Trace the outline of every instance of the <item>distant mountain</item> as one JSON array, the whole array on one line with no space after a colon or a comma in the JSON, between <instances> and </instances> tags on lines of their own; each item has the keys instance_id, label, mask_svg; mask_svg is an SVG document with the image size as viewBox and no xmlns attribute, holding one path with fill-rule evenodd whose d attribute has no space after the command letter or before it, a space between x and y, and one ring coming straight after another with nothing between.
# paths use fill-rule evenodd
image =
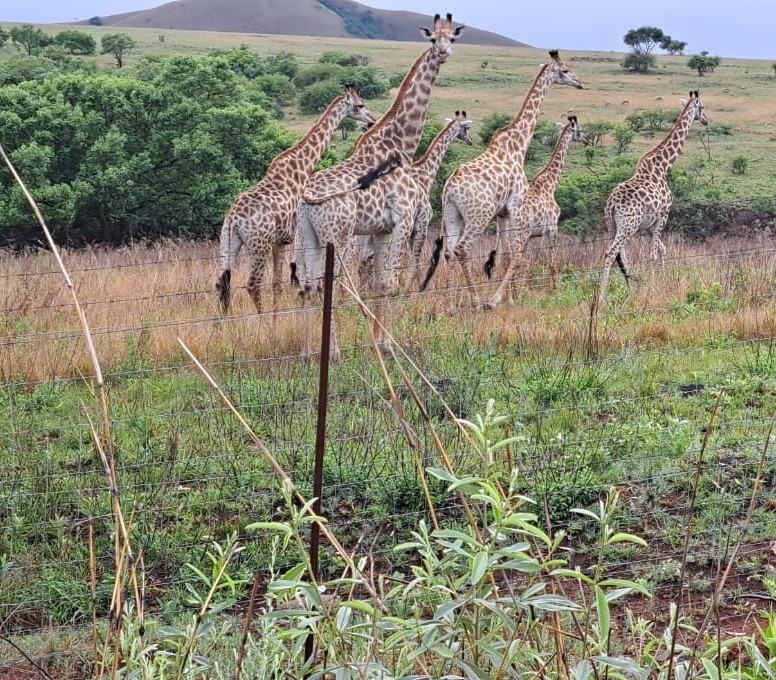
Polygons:
<instances>
[{"instance_id":1,"label":"distant mountain","mask_svg":"<svg viewBox=\"0 0 776 680\"><path fill-rule=\"evenodd\" d=\"M161 29L203 30L268 34L303 35L327 37L345 37L407 41L417 41L419 34L418 27L430 25L430 16L413 12L375 9L351 0L176 0L151 9L100 17L103 25ZM495 33L467 26L465 37L466 43L502 46L524 46L525 44Z\"/></svg>"}]
</instances>

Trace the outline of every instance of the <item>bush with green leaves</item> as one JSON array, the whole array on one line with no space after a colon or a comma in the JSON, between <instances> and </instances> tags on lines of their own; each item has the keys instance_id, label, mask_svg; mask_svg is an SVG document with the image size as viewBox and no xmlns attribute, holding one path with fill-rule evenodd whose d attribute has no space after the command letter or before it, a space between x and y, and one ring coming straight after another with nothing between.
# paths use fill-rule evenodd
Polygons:
<instances>
[{"instance_id":1,"label":"bush with green leaves","mask_svg":"<svg viewBox=\"0 0 776 680\"><path fill-rule=\"evenodd\" d=\"M73 55L91 55L95 53L96 49L96 41L90 34L82 31L72 30L60 32L54 36L54 43L62 46Z\"/></svg>"},{"instance_id":2,"label":"bush with green leaves","mask_svg":"<svg viewBox=\"0 0 776 680\"><path fill-rule=\"evenodd\" d=\"M742 175L746 172L748 165L748 160L745 156L741 155L737 155L732 159L731 164L731 169L732 173L738 175Z\"/></svg>"},{"instance_id":3,"label":"bush with green leaves","mask_svg":"<svg viewBox=\"0 0 776 680\"><path fill-rule=\"evenodd\" d=\"M114 73L54 75L40 82L29 82L0 88L0 139L39 203L58 241L74 245L95 241L113 243L175 235L203 238L217 233L229 202L238 192L257 181L275 156L293 143L295 136L278 126L267 112L267 97L249 81L237 75L224 56L175 56L154 59L140 65L137 78ZM4 172L0 188L0 211L4 216L3 245L18 247L38 240L39 229L21 194Z\"/></svg>"},{"instance_id":4,"label":"bush with green leaves","mask_svg":"<svg viewBox=\"0 0 776 680\"><path fill-rule=\"evenodd\" d=\"M483 118L479 126L478 135L481 143L486 146L489 144L495 132L512 121L513 116L509 114L501 112L493 112Z\"/></svg>"},{"instance_id":5,"label":"bush with green leaves","mask_svg":"<svg viewBox=\"0 0 776 680\"><path fill-rule=\"evenodd\" d=\"M615 143L615 148L617 153L620 154L624 153L629 147L635 135L634 130L629 126L621 124L617 124L612 127L611 133Z\"/></svg>"}]
</instances>

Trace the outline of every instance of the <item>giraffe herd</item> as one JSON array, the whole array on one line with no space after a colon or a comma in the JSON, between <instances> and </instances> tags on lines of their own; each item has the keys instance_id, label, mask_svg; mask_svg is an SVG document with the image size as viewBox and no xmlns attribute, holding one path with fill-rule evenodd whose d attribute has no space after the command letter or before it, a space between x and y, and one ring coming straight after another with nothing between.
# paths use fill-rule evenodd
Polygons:
<instances>
[{"instance_id":1,"label":"giraffe herd","mask_svg":"<svg viewBox=\"0 0 776 680\"><path fill-rule=\"evenodd\" d=\"M432 28L420 28L430 45L416 60L404 78L389 109L376 121L352 86L332 102L304 138L274 159L260 183L239 195L226 214L220 238L220 274L216 285L224 314L229 310L232 270L242 245L252 258L247 288L258 312L262 310L260 288L271 253L273 260L273 318L278 309L282 266L286 249L293 244L296 258L292 266L306 316L302 355L309 355L314 297L322 288L324 255L327 243L333 242L346 268L358 250L372 262L373 287L378 294L375 330L380 348L387 349L390 306L385 301L398 293L400 266L405 248L410 248L412 283L424 291L433 275L443 248L446 261L458 260L473 305L479 306L471 258L472 246L494 219L496 223L497 245L483 268L490 277L498 250L506 252L506 273L484 307L493 310L508 294L524 260L525 247L532 236L548 236L552 263L560 211L554 196L571 143L589 144L575 116L569 116L547 165L529 182L524 171L525 156L545 99L553 84L583 89L583 83L554 50L537 75L513 119L494 134L486 149L477 157L456 167L443 187L441 230L425 280L420 281L420 257L432 215L429 193L448 148L456 138L469 145L472 122L461 111L442 129L421 159L412 162L421 137L435 80L464 27L455 27L450 14L434 16ZM637 231L652 231L651 259L663 258L665 248L660 238L673 198L666 178L684 143L694 120L708 124L697 90L693 92L666 138L641 157L633 177L619 184L609 196L603 217L614 239L606 252L596 305L603 303L612 264L616 261L629 284L625 244ZM365 125L351 155L336 166L314 173L314 168L340 122L348 116ZM335 333L331 345L332 360L341 358Z\"/></svg>"}]
</instances>

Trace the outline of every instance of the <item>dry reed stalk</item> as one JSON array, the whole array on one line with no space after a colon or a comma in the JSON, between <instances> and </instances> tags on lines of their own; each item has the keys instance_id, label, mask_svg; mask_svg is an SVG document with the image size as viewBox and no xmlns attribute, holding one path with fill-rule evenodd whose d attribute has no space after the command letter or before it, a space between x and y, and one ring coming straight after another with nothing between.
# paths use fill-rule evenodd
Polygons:
<instances>
[{"instance_id":1,"label":"dry reed stalk","mask_svg":"<svg viewBox=\"0 0 776 680\"><path fill-rule=\"evenodd\" d=\"M109 483L114 521L121 531L116 531L116 554L117 568L114 593L119 592L122 573L119 566L125 554L132 554L127 530L123 518L119 496L111 431L108 398L103 379L102 371L87 318L74 285L55 242L35 201L0 144L0 154L28 202L44 233L59 270L70 293L81 326L97 389L102 418L100 434L90 419L90 425L93 441L103 463ZM113 623L116 631L114 649L114 665L112 677L116 675L118 668L119 635L121 626L121 595L114 602L117 608L112 611L115 618ZM104 667L96 657L93 663L100 668L100 678ZM135 581L135 592L138 593Z\"/></svg>"}]
</instances>

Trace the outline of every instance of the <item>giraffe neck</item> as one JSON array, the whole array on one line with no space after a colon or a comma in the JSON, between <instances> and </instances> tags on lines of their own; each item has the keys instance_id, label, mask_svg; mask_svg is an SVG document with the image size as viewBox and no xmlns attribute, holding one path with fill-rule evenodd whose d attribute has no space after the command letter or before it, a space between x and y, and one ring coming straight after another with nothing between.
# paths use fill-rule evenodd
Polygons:
<instances>
[{"instance_id":1,"label":"giraffe neck","mask_svg":"<svg viewBox=\"0 0 776 680\"><path fill-rule=\"evenodd\" d=\"M441 165L443 159L447 151L457 135L457 121L452 121L436 136L429 146L425 154L417 161L413 165L413 174L417 182L425 191L429 190L435 179Z\"/></svg>"},{"instance_id":2,"label":"giraffe neck","mask_svg":"<svg viewBox=\"0 0 776 680\"><path fill-rule=\"evenodd\" d=\"M558 140L551 156L549 160L542 170L535 176L531 183L533 185L541 184L554 194L564 167L569 148L573 137L571 125L567 124L561 132Z\"/></svg>"},{"instance_id":3,"label":"giraffe neck","mask_svg":"<svg viewBox=\"0 0 776 680\"><path fill-rule=\"evenodd\" d=\"M521 108L511 122L495 134L491 142L490 147L503 148L522 165L542 107L544 99L554 81L555 75L551 65L547 64L543 66L525 97Z\"/></svg>"},{"instance_id":4,"label":"giraffe neck","mask_svg":"<svg viewBox=\"0 0 776 680\"><path fill-rule=\"evenodd\" d=\"M275 158L268 168L265 177L274 176L281 176L286 182L290 180L298 185L301 191L302 186L312 174L316 165L328 146L336 130L349 111L349 106L345 96L341 95L332 101L313 126L301 140Z\"/></svg>"},{"instance_id":5,"label":"giraffe neck","mask_svg":"<svg viewBox=\"0 0 776 680\"><path fill-rule=\"evenodd\" d=\"M688 135L694 119L694 112L691 101L686 106L664 140L643 156L638 165L637 172L644 172L665 177L681 152Z\"/></svg>"},{"instance_id":6,"label":"giraffe neck","mask_svg":"<svg viewBox=\"0 0 776 680\"><path fill-rule=\"evenodd\" d=\"M404 156L407 163L411 162L420 140L430 99L431 91L438 74L441 63L434 49L430 48L419 56L404 78L392 105L370 130L363 134L357 143L352 155L371 156L386 149L396 150Z\"/></svg>"}]
</instances>

